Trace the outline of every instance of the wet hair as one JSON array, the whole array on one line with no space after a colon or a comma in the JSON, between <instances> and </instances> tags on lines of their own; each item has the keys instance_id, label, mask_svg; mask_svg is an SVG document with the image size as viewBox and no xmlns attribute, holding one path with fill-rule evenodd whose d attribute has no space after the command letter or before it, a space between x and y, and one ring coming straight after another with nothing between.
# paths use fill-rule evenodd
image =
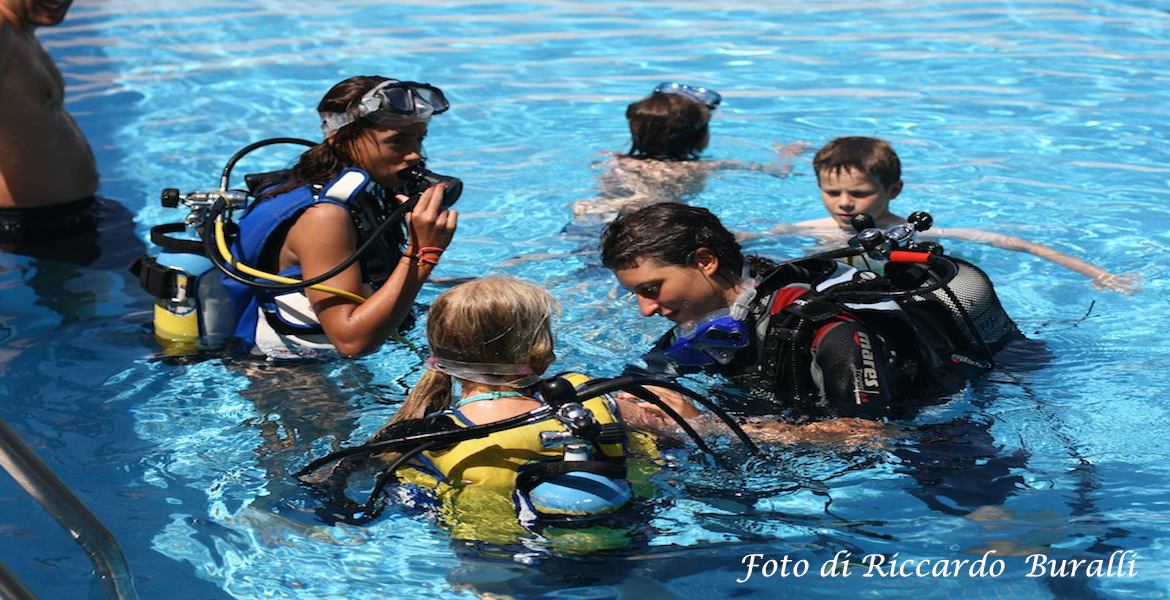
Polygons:
<instances>
[{"instance_id":1,"label":"wet hair","mask_svg":"<svg viewBox=\"0 0 1170 600\"><path fill-rule=\"evenodd\" d=\"M642 258L652 258L665 265L695 266L695 252L700 248L708 248L719 260L719 273L732 282L737 282L741 275L745 258L735 236L723 226L719 219L707 209L672 202L654 204L629 213L623 213L607 225L601 236L600 248L603 265L612 270L634 268Z\"/></svg>"},{"instance_id":2,"label":"wet hair","mask_svg":"<svg viewBox=\"0 0 1170 600\"><path fill-rule=\"evenodd\" d=\"M262 191L258 199L265 200L307 185L324 185L336 179L344 169L355 166L357 161L354 151L356 141L375 125L363 117L338 129L333 135L305 151L291 170L291 179ZM317 108L319 112L344 112L356 110L357 106L364 94L389 78L378 76L355 76L335 84L320 101ZM386 234L387 241L395 247L404 248L408 239L404 220L396 226L391 226ZM391 191L375 186L372 193L383 207L397 206L398 202ZM283 239L283 236L277 235L270 239Z\"/></svg>"},{"instance_id":3,"label":"wet hair","mask_svg":"<svg viewBox=\"0 0 1170 600\"><path fill-rule=\"evenodd\" d=\"M332 136L313 146L302 154L299 160L292 169L292 180L262 193L265 198L281 194L305 185L329 183L345 169L354 166L357 162L354 152L355 142L375 125L363 117L338 129ZM335 84L325 95L316 108L320 112L331 112L342 113L354 111L364 94L389 78L378 76L355 76Z\"/></svg>"},{"instance_id":4,"label":"wet hair","mask_svg":"<svg viewBox=\"0 0 1170 600\"><path fill-rule=\"evenodd\" d=\"M560 310L557 302L544 288L509 277L487 277L458 285L439 295L430 308L427 319L427 337L433 357L470 363L529 364L539 374L555 360L552 315ZM452 398L452 376L434 369L427 369L391 422L417 418L448 408Z\"/></svg>"},{"instance_id":5,"label":"wet hair","mask_svg":"<svg viewBox=\"0 0 1170 600\"><path fill-rule=\"evenodd\" d=\"M890 144L883 140L870 137L852 136L833 139L817 152L813 160L813 165L819 181L821 173L838 174L843 171L856 170L865 175L876 178L887 190L901 179L901 166L899 158Z\"/></svg>"},{"instance_id":6,"label":"wet hair","mask_svg":"<svg viewBox=\"0 0 1170 600\"><path fill-rule=\"evenodd\" d=\"M629 156L634 158L668 160L692 160L698 158L702 145L708 134L709 110L707 106L679 94L655 93L628 106L626 113L632 139L632 145Z\"/></svg>"}]
</instances>

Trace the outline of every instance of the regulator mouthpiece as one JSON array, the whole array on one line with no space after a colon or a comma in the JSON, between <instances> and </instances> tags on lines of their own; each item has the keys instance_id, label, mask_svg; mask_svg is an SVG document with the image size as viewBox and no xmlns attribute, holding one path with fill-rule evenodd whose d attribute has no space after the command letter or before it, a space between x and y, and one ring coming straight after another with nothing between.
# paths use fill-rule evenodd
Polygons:
<instances>
[{"instance_id":1,"label":"regulator mouthpiece","mask_svg":"<svg viewBox=\"0 0 1170 600\"><path fill-rule=\"evenodd\" d=\"M420 163L401 171L396 175L404 182L406 195L413 198L419 195L428 188L441 184L445 185L442 206L447 208L453 205L461 195L463 182L456 177L437 174L425 168L424 164Z\"/></svg>"}]
</instances>

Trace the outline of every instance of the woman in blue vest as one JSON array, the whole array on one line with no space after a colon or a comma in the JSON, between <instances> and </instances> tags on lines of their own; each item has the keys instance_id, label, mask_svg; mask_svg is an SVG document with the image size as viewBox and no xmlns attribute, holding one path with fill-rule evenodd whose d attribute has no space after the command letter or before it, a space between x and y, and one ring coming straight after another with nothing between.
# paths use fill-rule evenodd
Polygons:
<instances>
[{"instance_id":1,"label":"woman in blue vest","mask_svg":"<svg viewBox=\"0 0 1170 600\"><path fill-rule=\"evenodd\" d=\"M423 161L422 146L430 119L450 107L442 92L434 86L373 76L355 76L334 85L318 105L325 140L305 152L291 171L291 179L266 190L239 221L240 229L232 253L243 264L265 271L305 280L326 274L349 259L390 212L405 202L403 172ZM312 288L293 292L275 292L224 279L236 317L235 335L250 352L277 358L292 358L333 352L349 357L373 352L408 318L414 299L451 240L457 225L457 212L445 209L443 184L425 189L402 225L393 226L351 265L322 283L333 291Z\"/></svg>"}]
</instances>

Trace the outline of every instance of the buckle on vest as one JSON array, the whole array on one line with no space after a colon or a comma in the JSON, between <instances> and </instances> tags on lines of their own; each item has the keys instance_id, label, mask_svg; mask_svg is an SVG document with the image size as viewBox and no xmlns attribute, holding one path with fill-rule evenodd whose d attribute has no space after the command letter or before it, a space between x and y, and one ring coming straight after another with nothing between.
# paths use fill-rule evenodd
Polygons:
<instances>
[{"instance_id":1,"label":"buckle on vest","mask_svg":"<svg viewBox=\"0 0 1170 600\"><path fill-rule=\"evenodd\" d=\"M802 336L802 331L799 329L783 327L778 327L768 333L778 341L791 342L795 342L807 336Z\"/></svg>"}]
</instances>

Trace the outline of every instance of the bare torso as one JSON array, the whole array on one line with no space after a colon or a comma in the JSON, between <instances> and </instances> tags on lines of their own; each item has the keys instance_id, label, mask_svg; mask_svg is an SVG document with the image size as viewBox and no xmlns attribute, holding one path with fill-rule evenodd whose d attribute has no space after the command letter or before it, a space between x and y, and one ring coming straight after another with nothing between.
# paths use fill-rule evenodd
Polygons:
<instances>
[{"instance_id":1,"label":"bare torso","mask_svg":"<svg viewBox=\"0 0 1170 600\"><path fill-rule=\"evenodd\" d=\"M0 18L0 208L49 206L80 199L92 195L98 187L99 178L91 149L76 122L64 108L64 80L49 55L37 40L32 27L17 27L9 20Z\"/></svg>"},{"instance_id":2,"label":"bare torso","mask_svg":"<svg viewBox=\"0 0 1170 600\"><path fill-rule=\"evenodd\" d=\"M603 164L606 169L600 179L601 192L597 197L577 202L572 209L577 220L596 216L607 222L622 210L632 210L652 204L671 201L682 202L705 188L711 169L704 161L667 161L626 157L617 157Z\"/></svg>"}]
</instances>

